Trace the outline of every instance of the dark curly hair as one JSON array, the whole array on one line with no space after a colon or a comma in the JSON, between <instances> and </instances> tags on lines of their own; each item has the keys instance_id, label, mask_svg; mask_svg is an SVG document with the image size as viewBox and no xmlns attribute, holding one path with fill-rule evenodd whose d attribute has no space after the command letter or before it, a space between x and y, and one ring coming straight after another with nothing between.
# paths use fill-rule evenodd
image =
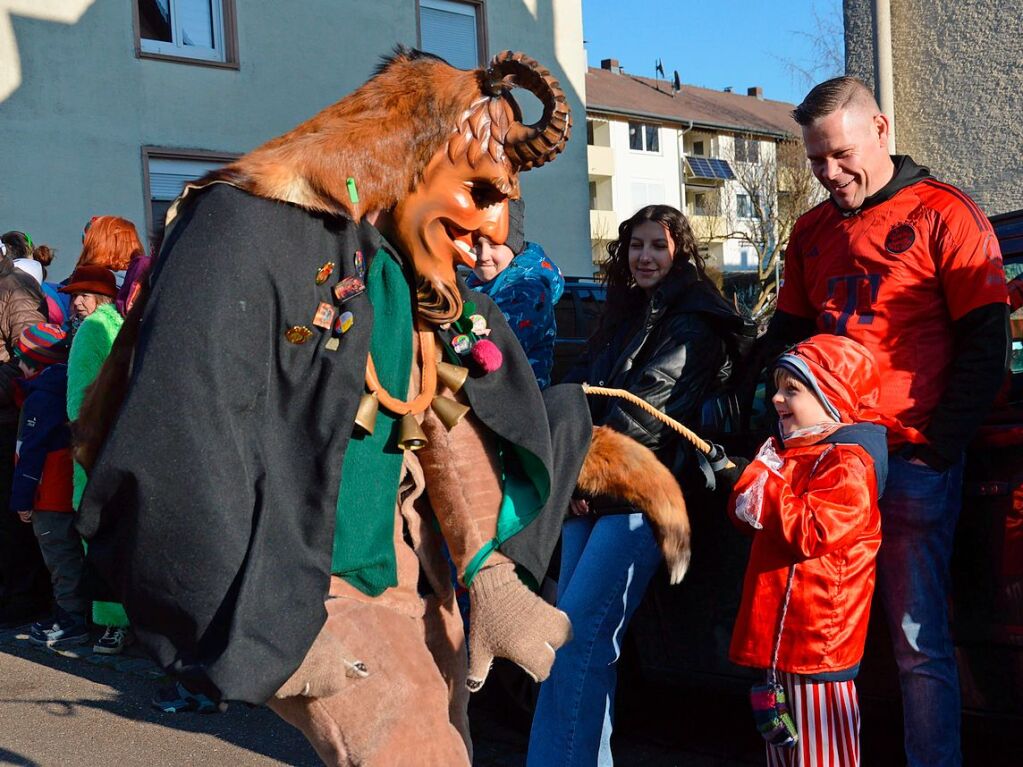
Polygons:
<instances>
[{"instance_id":1,"label":"dark curly hair","mask_svg":"<svg viewBox=\"0 0 1023 767\"><path fill-rule=\"evenodd\" d=\"M636 285L629 264L629 250L633 229L642 222L651 221L664 225L675 245L674 256L669 276L691 263L695 268L700 278L716 289L713 282L706 276L704 259L700 254L695 236L686 217L675 206L663 205L646 205L619 225L617 239L607 245L608 257L603 263L603 280L607 287L607 302L597 335L601 337L606 336L624 319L642 310L648 298L645 292Z\"/></svg>"}]
</instances>

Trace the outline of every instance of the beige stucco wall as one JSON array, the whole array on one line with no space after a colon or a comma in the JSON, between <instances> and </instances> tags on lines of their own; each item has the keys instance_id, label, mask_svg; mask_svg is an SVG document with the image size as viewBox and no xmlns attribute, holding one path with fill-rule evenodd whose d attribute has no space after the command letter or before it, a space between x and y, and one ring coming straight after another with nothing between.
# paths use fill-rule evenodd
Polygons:
<instances>
[{"instance_id":1,"label":"beige stucco wall","mask_svg":"<svg viewBox=\"0 0 1023 767\"><path fill-rule=\"evenodd\" d=\"M1023 58L1023 0L891 0L897 152L909 154L943 180L955 184L971 194L989 215L1023 208L1023 67L1019 66ZM847 71L874 83L872 0L844 0Z\"/></svg>"},{"instance_id":2,"label":"beige stucco wall","mask_svg":"<svg viewBox=\"0 0 1023 767\"><path fill-rule=\"evenodd\" d=\"M143 145L241 154L293 126L362 84L396 43L416 45L416 0L376 0L370 3L345 0L238 0L237 7L240 69L231 70L136 58L130 0L41 0L28 15L10 14L13 36L0 34L0 62L14 54L21 67L21 83L0 104L0 231L18 228L59 249L52 276L62 277L71 269L80 249L82 225L94 214L117 214L132 220L144 236L147 191L144 187L141 149ZM485 3L490 54L509 48L522 49L551 68L564 85L579 125L584 126L583 94L585 71L580 0L504 0ZM584 129L555 163L523 176L528 205L527 235L539 239L569 274L590 274ZM0 33L9 12L0 3Z\"/></svg>"}]
</instances>

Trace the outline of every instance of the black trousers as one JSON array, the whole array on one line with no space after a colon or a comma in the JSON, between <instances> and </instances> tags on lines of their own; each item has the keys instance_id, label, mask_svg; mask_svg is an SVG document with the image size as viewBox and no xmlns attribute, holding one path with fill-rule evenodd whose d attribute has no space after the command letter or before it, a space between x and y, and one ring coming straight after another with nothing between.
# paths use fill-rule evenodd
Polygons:
<instances>
[{"instance_id":1,"label":"black trousers","mask_svg":"<svg viewBox=\"0 0 1023 767\"><path fill-rule=\"evenodd\" d=\"M0 621L34 616L48 610L52 600L50 579L31 525L23 523L9 506L14 466L14 457L17 434L17 424L0 424Z\"/></svg>"}]
</instances>

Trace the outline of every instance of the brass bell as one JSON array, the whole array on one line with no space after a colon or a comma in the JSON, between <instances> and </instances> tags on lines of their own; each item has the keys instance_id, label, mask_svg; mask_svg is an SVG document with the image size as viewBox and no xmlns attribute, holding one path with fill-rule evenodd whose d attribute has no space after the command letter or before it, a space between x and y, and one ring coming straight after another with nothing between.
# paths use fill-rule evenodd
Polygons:
<instances>
[{"instance_id":1,"label":"brass bell","mask_svg":"<svg viewBox=\"0 0 1023 767\"><path fill-rule=\"evenodd\" d=\"M468 375L468 369L464 367L444 362L437 362L437 379L454 393L456 393L463 387Z\"/></svg>"},{"instance_id":2,"label":"brass bell","mask_svg":"<svg viewBox=\"0 0 1023 767\"><path fill-rule=\"evenodd\" d=\"M355 425L359 427L368 435L372 436L379 407L379 400L374 392L365 393L361 396L355 419Z\"/></svg>"},{"instance_id":3,"label":"brass bell","mask_svg":"<svg viewBox=\"0 0 1023 767\"><path fill-rule=\"evenodd\" d=\"M470 411L470 408L457 402L450 398L443 396L435 396L432 401L431 406L433 410L444 425L449 430L459 423L464 416Z\"/></svg>"},{"instance_id":4,"label":"brass bell","mask_svg":"<svg viewBox=\"0 0 1023 767\"><path fill-rule=\"evenodd\" d=\"M422 430L414 415L410 413L403 416L399 424L398 443L398 447L404 450L415 451L425 446L428 441L426 435Z\"/></svg>"}]
</instances>

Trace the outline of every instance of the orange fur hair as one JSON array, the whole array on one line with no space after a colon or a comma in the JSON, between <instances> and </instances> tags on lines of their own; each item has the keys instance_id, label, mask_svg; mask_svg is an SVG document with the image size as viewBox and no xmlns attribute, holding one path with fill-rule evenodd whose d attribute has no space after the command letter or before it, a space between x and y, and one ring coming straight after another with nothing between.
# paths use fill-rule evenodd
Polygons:
<instances>
[{"instance_id":1,"label":"orange fur hair","mask_svg":"<svg viewBox=\"0 0 1023 767\"><path fill-rule=\"evenodd\" d=\"M231 164L210 174L204 181L223 180L259 196L287 201L312 210L347 214L358 221L368 211L389 210L414 189L431 157L453 137L467 134L462 128L474 114L472 139L459 148L468 152L472 143L494 154L500 151L509 122L504 116L506 100L485 95L483 70L461 71L431 55L398 47L394 55L382 64L375 76L357 90L286 133L270 141ZM359 203L349 200L347 178L356 180ZM495 128L483 130L482 121ZM492 119L479 119L484 113Z\"/></svg>"},{"instance_id":2,"label":"orange fur hair","mask_svg":"<svg viewBox=\"0 0 1023 767\"><path fill-rule=\"evenodd\" d=\"M669 571L670 583L680 583L687 570L690 562L691 531L684 498L675 478L650 450L632 439L606 427L594 427L591 447L585 459L577 484L578 491L587 496L609 496L621 499L643 512L652 525Z\"/></svg>"}]
</instances>

